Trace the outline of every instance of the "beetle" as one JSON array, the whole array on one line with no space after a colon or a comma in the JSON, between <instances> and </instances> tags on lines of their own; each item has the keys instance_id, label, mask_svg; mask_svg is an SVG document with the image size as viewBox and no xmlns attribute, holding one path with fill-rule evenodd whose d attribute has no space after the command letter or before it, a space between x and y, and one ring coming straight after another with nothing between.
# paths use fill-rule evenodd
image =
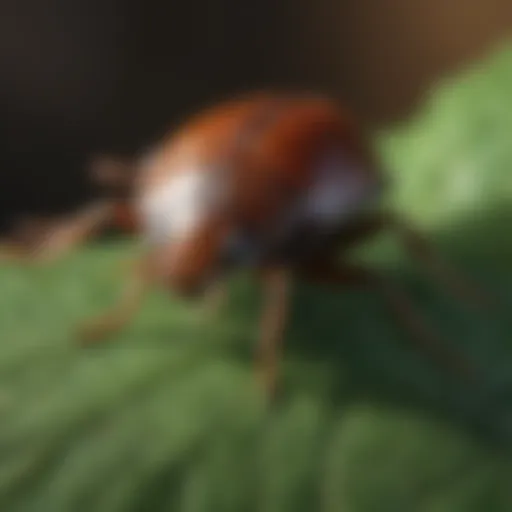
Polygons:
<instances>
[{"instance_id":1,"label":"beetle","mask_svg":"<svg viewBox=\"0 0 512 512\"><path fill-rule=\"evenodd\" d=\"M278 372L278 348L283 338L294 281L302 281L338 287L362 287L379 292L395 317L422 347L465 376L474 376L474 369L464 358L450 350L430 328L405 294L390 279L371 269L348 262L346 254L349 249L384 231L395 231L409 254L431 270L433 276L462 299L480 303L485 300L475 286L448 266L426 240L402 218L382 208L380 199L385 189L384 176L364 130L349 111L330 98L306 93L253 93L217 104L199 113L164 137L151 149L132 161L105 157L96 160L91 169L93 177L109 191L110 199L62 224L61 244L46 244L50 254L59 252L85 238L106 223L115 223L141 236L146 247L143 255L128 279L124 293L113 309L90 323L82 331L83 339L90 343L120 329L134 316L149 285L158 284L183 297L199 298L219 290L234 271L245 268L254 272L263 286L264 296L257 358L263 385L270 394L275 390Z\"/></svg>"}]
</instances>

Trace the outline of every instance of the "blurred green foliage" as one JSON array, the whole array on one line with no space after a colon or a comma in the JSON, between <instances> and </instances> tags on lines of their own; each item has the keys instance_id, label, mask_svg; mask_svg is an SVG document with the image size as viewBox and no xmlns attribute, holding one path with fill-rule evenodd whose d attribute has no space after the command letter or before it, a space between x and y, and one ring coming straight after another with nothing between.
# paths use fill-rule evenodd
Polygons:
<instances>
[{"instance_id":1,"label":"blurred green foliage","mask_svg":"<svg viewBox=\"0 0 512 512\"><path fill-rule=\"evenodd\" d=\"M1 268L0 307L0 510L11 512L147 511L212 512L510 512L512 508L512 464L509 453L512 436L512 323L509 312L512 301L511 235L512 119L512 50L507 49L437 88L415 119L379 137L381 151L394 181L388 200L430 231L455 262L482 281L502 302L490 312L476 313L457 306L434 287L400 255L377 249L372 261L396 277L457 348L466 352L487 376L480 385L470 388L425 359L387 317L378 299L357 292L337 293L300 286L284 352L282 401L267 413L253 386L251 361L259 301L250 281L242 277L234 282L231 303L216 321L206 323L198 310L155 291L130 329L102 346L84 351L75 344L74 325L112 303L123 278L116 265L132 250L131 244L111 243L78 252L59 265L43 269Z\"/></svg>"},{"instance_id":2,"label":"blurred green foliage","mask_svg":"<svg viewBox=\"0 0 512 512\"><path fill-rule=\"evenodd\" d=\"M441 226L468 216L477 216L485 212L506 206L510 209L512 200L512 175L509 168L512 157L512 145L509 140L512 129L512 108L510 98L512 83L512 50L506 48L485 62L479 62L455 78L448 79L434 90L415 118L381 138L381 147L384 157L395 176L394 202L412 215L430 224Z\"/></svg>"}]
</instances>

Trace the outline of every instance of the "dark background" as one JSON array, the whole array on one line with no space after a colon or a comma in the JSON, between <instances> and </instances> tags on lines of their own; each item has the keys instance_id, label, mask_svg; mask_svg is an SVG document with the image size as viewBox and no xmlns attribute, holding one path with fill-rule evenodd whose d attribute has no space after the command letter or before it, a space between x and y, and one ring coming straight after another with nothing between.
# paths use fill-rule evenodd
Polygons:
<instances>
[{"instance_id":1,"label":"dark background","mask_svg":"<svg viewBox=\"0 0 512 512\"><path fill-rule=\"evenodd\" d=\"M293 0L260 0L256 2L239 0L196 1L130 0L1 0L0 9L0 228L5 227L20 213L59 212L74 208L94 194L83 173L87 157L95 151L131 152L143 146L192 111L233 92L273 85L314 88L344 99L374 125L389 123L409 114L428 86L438 77L483 54L490 45L507 34L512 26L512 2L508 0Z\"/></svg>"}]
</instances>

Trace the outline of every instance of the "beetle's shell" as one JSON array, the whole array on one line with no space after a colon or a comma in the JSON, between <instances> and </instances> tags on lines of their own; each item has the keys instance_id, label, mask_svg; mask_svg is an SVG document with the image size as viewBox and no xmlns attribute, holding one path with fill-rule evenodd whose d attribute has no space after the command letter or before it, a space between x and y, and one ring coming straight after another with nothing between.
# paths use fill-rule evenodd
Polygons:
<instances>
[{"instance_id":1,"label":"beetle's shell","mask_svg":"<svg viewBox=\"0 0 512 512\"><path fill-rule=\"evenodd\" d=\"M155 150L148 155L147 162L141 171L137 188L141 195L161 185L174 173L201 168L205 172L214 171L221 165L230 164L234 154L238 160L234 168L243 184L240 201L245 204L249 214L258 218L271 213L276 206L272 202L281 200L274 194L279 186L290 191L303 189L311 183L316 160L326 151L333 148L342 148L346 156L361 164L361 172L376 173L360 133L353 121L339 106L330 100L314 96L257 94L216 106L194 117L180 129L163 138ZM280 108L272 122L254 134L241 151L237 152L237 139L249 123L264 109Z\"/></svg>"},{"instance_id":2,"label":"beetle's shell","mask_svg":"<svg viewBox=\"0 0 512 512\"><path fill-rule=\"evenodd\" d=\"M155 150L146 155L136 186L141 216L145 221L144 232L152 244L164 246L162 259L170 286L184 290L193 287L208 274L225 247L227 238L239 237L260 240L283 236L283 240L293 239L304 223L313 225L310 232L314 234L351 216L373 192L380 180L360 132L349 116L330 100L311 96L271 95L260 94L219 105L196 116L177 131L162 140ZM229 180L226 210L230 212L230 218L209 206L209 197L218 195ZM252 244L256 252L265 250L258 241ZM267 121L260 124L253 120L267 117Z\"/></svg>"}]
</instances>

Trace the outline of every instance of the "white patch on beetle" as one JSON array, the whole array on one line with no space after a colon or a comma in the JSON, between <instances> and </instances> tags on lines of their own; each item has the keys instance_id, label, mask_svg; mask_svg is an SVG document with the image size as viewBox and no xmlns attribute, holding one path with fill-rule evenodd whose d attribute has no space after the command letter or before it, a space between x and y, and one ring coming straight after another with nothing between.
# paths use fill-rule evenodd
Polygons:
<instances>
[{"instance_id":1,"label":"white patch on beetle","mask_svg":"<svg viewBox=\"0 0 512 512\"><path fill-rule=\"evenodd\" d=\"M156 188L146 193L139 201L139 207L145 226L145 232L148 242L152 244L159 244L183 239L191 235L208 217L212 210L213 188L209 174L201 169L190 169L170 175L168 179Z\"/></svg>"},{"instance_id":2,"label":"white patch on beetle","mask_svg":"<svg viewBox=\"0 0 512 512\"><path fill-rule=\"evenodd\" d=\"M366 208L375 198L374 184L369 182L365 177L358 172L354 165L339 158L330 157L321 162L315 174L315 180L302 201L300 209L303 217L324 225L338 224L351 218Z\"/></svg>"}]
</instances>

